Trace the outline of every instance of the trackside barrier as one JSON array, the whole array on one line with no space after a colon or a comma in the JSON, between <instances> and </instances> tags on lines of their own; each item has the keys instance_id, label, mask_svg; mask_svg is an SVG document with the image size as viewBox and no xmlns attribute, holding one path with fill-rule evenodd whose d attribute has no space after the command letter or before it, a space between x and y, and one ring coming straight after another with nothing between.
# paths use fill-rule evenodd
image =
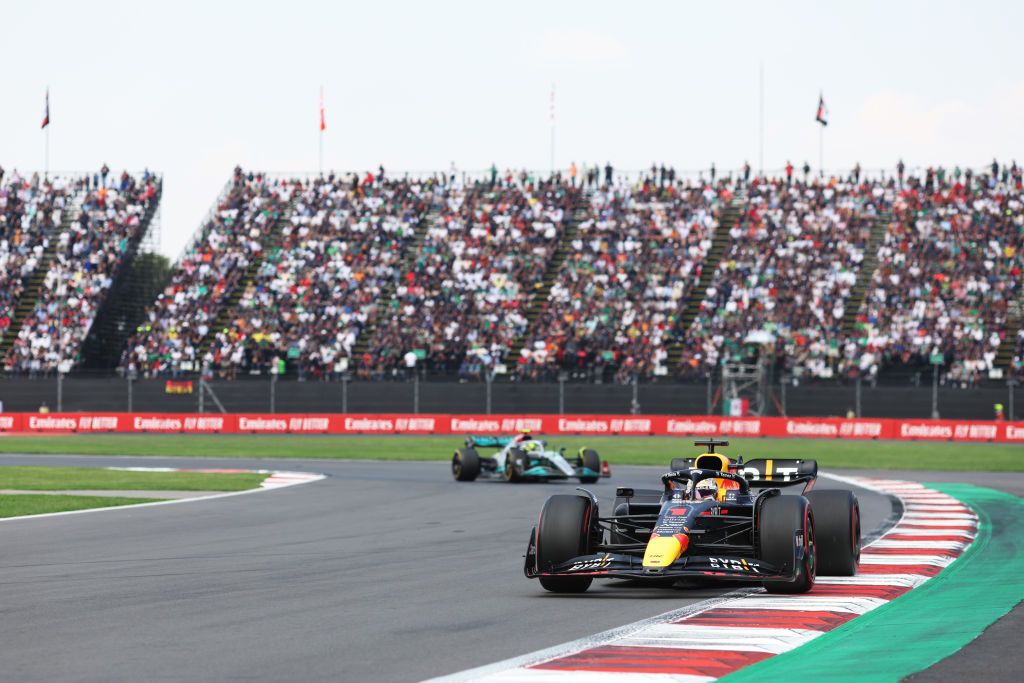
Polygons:
<instances>
[{"instance_id":1,"label":"trackside barrier","mask_svg":"<svg viewBox=\"0 0 1024 683\"><path fill-rule=\"evenodd\" d=\"M641 435L674 436L729 435L741 437L783 437L959 441L1024 443L1024 422L936 420L753 417L741 418L711 416L504 415L394 414L311 414L81 413L0 413L0 433L44 434L58 433L359 434L504 434L526 429L548 435Z\"/></svg>"}]
</instances>

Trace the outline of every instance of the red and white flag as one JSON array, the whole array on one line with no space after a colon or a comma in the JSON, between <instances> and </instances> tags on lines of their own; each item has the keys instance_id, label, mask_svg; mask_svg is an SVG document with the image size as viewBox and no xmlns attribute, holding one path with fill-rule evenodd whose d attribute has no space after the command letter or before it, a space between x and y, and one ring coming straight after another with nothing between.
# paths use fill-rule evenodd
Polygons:
<instances>
[{"instance_id":1,"label":"red and white flag","mask_svg":"<svg viewBox=\"0 0 1024 683\"><path fill-rule=\"evenodd\" d=\"M819 94L819 100L816 117L816 121L825 126L827 126L828 110L824 102L822 94Z\"/></svg>"},{"instance_id":2,"label":"red and white flag","mask_svg":"<svg viewBox=\"0 0 1024 683\"><path fill-rule=\"evenodd\" d=\"M46 93L44 117L42 122L41 129L45 129L50 123L49 91L47 87Z\"/></svg>"},{"instance_id":3,"label":"red and white flag","mask_svg":"<svg viewBox=\"0 0 1024 683\"><path fill-rule=\"evenodd\" d=\"M323 98L323 86L321 86L320 91L320 106L319 110L320 116L320 122L319 126L322 133L326 127L325 120L325 114Z\"/></svg>"}]
</instances>

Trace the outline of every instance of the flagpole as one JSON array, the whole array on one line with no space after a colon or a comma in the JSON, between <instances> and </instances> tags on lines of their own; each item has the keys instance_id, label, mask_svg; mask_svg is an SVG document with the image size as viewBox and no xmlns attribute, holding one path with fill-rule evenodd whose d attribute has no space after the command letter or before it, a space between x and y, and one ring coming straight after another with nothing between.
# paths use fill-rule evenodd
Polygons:
<instances>
[{"instance_id":1,"label":"flagpole","mask_svg":"<svg viewBox=\"0 0 1024 683\"><path fill-rule=\"evenodd\" d=\"M319 137L318 173L322 178L323 174L323 147L324 125L323 85L320 85L320 114Z\"/></svg>"},{"instance_id":2,"label":"flagpole","mask_svg":"<svg viewBox=\"0 0 1024 683\"><path fill-rule=\"evenodd\" d=\"M763 60L759 68L759 175L764 176L764 77Z\"/></svg>"},{"instance_id":3,"label":"flagpole","mask_svg":"<svg viewBox=\"0 0 1024 683\"><path fill-rule=\"evenodd\" d=\"M824 124L819 124L819 174L821 178L824 178L823 148L823 134L825 126Z\"/></svg>"},{"instance_id":4,"label":"flagpole","mask_svg":"<svg viewBox=\"0 0 1024 683\"><path fill-rule=\"evenodd\" d=\"M552 82L550 106L550 173L553 177L555 169L555 84Z\"/></svg>"},{"instance_id":5,"label":"flagpole","mask_svg":"<svg viewBox=\"0 0 1024 683\"><path fill-rule=\"evenodd\" d=\"M51 126L47 125L45 133L45 150L44 173L44 180L48 180L49 161L50 153L50 127Z\"/></svg>"}]
</instances>

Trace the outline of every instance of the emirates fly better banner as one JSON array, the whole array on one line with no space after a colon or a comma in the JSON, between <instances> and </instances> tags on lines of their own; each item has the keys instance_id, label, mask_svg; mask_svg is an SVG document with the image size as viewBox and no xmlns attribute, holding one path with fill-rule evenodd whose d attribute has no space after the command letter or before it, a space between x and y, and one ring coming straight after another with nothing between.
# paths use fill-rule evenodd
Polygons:
<instances>
[{"instance_id":1,"label":"emirates fly better banner","mask_svg":"<svg viewBox=\"0 0 1024 683\"><path fill-rule=\"evenodd\" d=\"M528 429L540 434L557 435L616 435L781 437L963 441L968 442L1024 442L1024 422L933 420L696 416L570 415L332 414L64 413L60 414L0 413L0 432L38 434L89 433L370 434L414 434L424 435L509 434Z\"/></svg>"}]
</instances>

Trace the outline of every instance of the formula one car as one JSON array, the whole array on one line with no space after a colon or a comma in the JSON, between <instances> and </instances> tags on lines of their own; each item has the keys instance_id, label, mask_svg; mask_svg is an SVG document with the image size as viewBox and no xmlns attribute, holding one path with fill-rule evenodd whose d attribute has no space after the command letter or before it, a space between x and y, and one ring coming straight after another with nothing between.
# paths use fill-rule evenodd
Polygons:
<instances>
[{"instance_id":1,"label":"formula one car","mask_svg":"<svg viewBox=\"0 0 1024 683\"><path fill-rule=\"evenodd\" d=\"M479 476L498 475L510 482L562 480L574 477L579 479L581 483L593 483L603 476L611 476L607 463L602 463L596 450L582 447L574 458L568 459L564 456L564 447L558 451L549 449L546 441L532 437L528 431L513 437L472 436L468 437L463 448L455 451L452 460L452 473L456 481L473 481ZM489 457L481 457L477 449L496 449L496 454Z\"/></svg>"},{"instance_id":2,"label":"formula one car","mask_svg":"<svg viewBox=\"0 0 1024 683\"><path fill-rule=\"evenodd\" d=\"M524 571L528 578L538 578L545 589L558 593L585 592L595 578L628 579L641 583L670 584L685 576L762 583L770 593L805 593L813 587L816 575L852 576L856 573L860 554L860 519L858 502L853 492L840 490L811 491L818 473L815 460L778 459L734 460L715 452L716 446L728 446L728 441L698 440L695 445L708 447L699 457L672 459L671 471L662 476L662 490L618 488L612 516L600 517L596 495L581 488L582 495L558 495L548 498L528 542ZM779 487L806 484L801 495L782 495Z\"/></svg>"}]
</instances>

